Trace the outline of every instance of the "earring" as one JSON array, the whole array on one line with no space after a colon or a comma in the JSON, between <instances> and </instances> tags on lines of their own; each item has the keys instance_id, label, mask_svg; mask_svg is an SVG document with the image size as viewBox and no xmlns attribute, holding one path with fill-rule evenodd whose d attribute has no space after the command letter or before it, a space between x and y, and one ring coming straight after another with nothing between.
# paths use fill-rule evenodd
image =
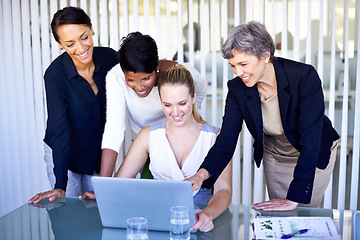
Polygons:
<instances>
[{"instance_id":1,"label":"earring","mask_svg":"<svg viewBox=\"0 0 360 240\"><path fill-rule=\"evenodd\" d=\"M156 72L159 73L159 69L158 68Z\"/></svg>"},{"instance_id":2,"label":"earring","mask_svg":"<svg viewBox=\"0 0 360 240\"><path fill-rule=\"evenodd\" d=\"M65 49L61 48L59 49L63 50Z\"/></svg>"},{"instance_id":3,"label":"earring","mask_svg":"<svg viewBox=\"0 0 360 240\"><path fill-rule=\"evenodd\" d=\"M95 32L93 32L93 35L95 35Z\"/></svg>"}]
</instances>

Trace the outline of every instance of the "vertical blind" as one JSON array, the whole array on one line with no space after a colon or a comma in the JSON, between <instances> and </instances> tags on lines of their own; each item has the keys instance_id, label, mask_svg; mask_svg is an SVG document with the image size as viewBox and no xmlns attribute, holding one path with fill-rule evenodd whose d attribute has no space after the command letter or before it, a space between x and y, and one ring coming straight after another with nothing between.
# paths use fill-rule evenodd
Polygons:
<instances>
[{"instance_id":1,"label":"vertical blind","mask_svg":"<svg viewBox=\"0 0 360 240\"><path fill-rule=\"evenodd\" d=\"M78 6L84 9L91 17L95 34L94 39L95 45L108 46L118 50L121 38L133 31L139 31L151 35L157 42L161 59L177 59L181 61L190 61L208 82L207 97L201 107L201 114L211 124L220 127L227 91L227 81L234 77L227 61L221 57L221 46L226 39L229 30L240 23L255 20L263 22L275 40L276 45L281 44L275 55L289 58L315 65L323 82L326 108L326 112L341 135L336 165L331 182L325 194L323 206L328 208L359 209L359 122L360 103L355 93L360 93L359 85L360 71L358 50L360 46L359 0L295 0L291 1L259 0L139 0L60 0L56 1L2 0L0 7L0 115L0 166L0 217L25 203L35 193L49 189L43 158L43 139L46 122L46 103L44 93L43 74L49 65L60 53L59 47L51 35L50 22L54 13L59 9L67 5ZM252 137L244 124L233 159L233 203L252 203L268 199L262 169L257 169L252 159ZM123 149L124 155L131 143L129 133ZM123 155L121 155L117 165L121 163Z\"/></svg>"}]
</instances>

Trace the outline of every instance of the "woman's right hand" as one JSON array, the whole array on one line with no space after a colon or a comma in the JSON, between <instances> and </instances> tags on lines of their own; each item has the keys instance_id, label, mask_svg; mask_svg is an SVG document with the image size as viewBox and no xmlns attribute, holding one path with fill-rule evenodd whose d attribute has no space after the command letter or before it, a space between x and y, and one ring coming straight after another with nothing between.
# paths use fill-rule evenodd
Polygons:
<instances>
[{"instance_id":1,"label":"woman's right hand","mask_svg":"<svg viewBox=\"0 0 360 240\"><path fill-rule=\"evenodd\" d=\"M83 194L78 197L82 199L83 199L87 198L95 200L96 198L94 191L88 191Z\"/></svg>"},{"instance_id":2,"label":"woman's right hand","mask_svg":"<svg viewBox=\"0 0 360 240\"><path fill-rule=\"evenodd\" d=\"M35 196L28 200L28 203L37 203L41 201L42 199L49 198L47 199L51 202L55 200L56 199L60 198L65 197L65 191L61 189L55 189L53 190L47 191L42 193L42 192L39 193L35 195Z\"/></svg>"},{"instance_id":3,"label":"woman's right hand","mask_svg":"<svg viewBox=\"0 0 360 240\"><path fill-rule=\"evenodd\" d=\"M208 178L209 176L209 175L208 171L202 168L196 174L189 178L185 179L185 181L190 181L192 184L192 191L194 191L198 190L201 186L204 180Z\"/></svg>"}]
</instances>

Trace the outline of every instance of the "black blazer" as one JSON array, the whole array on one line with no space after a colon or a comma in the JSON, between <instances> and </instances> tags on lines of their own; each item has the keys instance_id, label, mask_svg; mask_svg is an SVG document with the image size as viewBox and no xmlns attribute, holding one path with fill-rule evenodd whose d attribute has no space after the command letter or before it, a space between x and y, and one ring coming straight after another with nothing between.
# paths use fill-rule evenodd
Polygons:
<instances>
[{"instance_id":1,"label":"black blazer","mask_svg":"<svg viewBox=\"0 0 360 240\"><path fill-rule=\"evenodd\" d=\"M332 126L330 120L324 114L324 98L320 79L316 71L312 66L282 58L275 58L273 62L276 76L280 112L283 129L288 140L300 153L294 173L294 177L288 190L287 199L300 203L310 203L316 166L322 170L329 164L330 151L333 141L339 139L339 135ZM254 140L254 159L259 168L263 155L263 127L260 97L256 85L250 88L245 85L240 78L236 77L228 82L229 91L227 97L221 132L200 168L205 168L213 177L203 183L205 187L211 186L221 173L232 157L235 149L237 140L244 120Z\"/></svg>"}]
</instances>

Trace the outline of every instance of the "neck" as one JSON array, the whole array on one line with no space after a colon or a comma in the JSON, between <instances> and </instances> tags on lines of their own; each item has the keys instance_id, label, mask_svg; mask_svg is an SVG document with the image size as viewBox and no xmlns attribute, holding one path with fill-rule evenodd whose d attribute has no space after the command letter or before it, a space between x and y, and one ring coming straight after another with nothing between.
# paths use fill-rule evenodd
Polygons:
<instances>
[{"instance_id":1,"label":"neck","mask_svg":"<svg viewBox=\"0 0 360 240\"><path fill-rule=\"evenodd\" d=\"M93 59L90 63L86 64L81 64L75 65L75 69L76 68L78 72L91 72L93 70L94 64Z\"/></svg>"},{"instance_id":2,"label":"neck","mask_svg":"<svg viewBox=\"0 0 360 240\"><path fill-rule=\"evenodd\" d=\"M276 88L276 82L275 71L272 63L267 63L265 67L264 73L260 80L259 79L258 84L264 84L268 85L273 88Z\"/></svg>"}]
</instances>

